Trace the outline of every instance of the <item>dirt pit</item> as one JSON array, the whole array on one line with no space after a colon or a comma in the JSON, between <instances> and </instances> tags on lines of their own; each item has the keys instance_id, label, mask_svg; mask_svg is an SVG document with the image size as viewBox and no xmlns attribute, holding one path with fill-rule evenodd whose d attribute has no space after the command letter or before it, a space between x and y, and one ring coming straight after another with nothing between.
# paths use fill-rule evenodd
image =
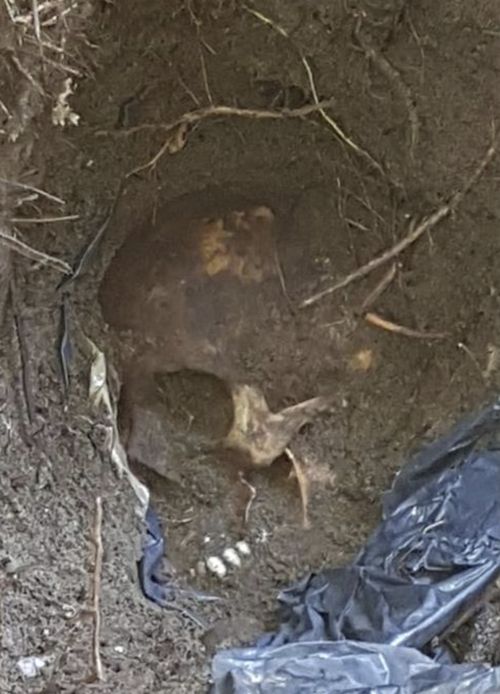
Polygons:
<instances>
[{"instance_id":1,"label":"dirt pit","mask_svg":"<svg viewBox=\"0 0 500 694\"><path fill-rule=\"evenodd\" d=\"M18 260L19 298L28 351L36 421L27 423L19 353L13 330L7 331L2 350L6 413L1 444L7 453L0 486L5 500L2 547L5 661L1 691L202 692L208 687L210 655L224 645L246 643L276 624L276 591L307 572L350 560L380 518L380 497L410 451L489 398L498 387L499 309L498 161L494 161L454 213L397 258L394 280L370 308L383 318L421 333L445 333L442 339L407 337L368 324L361 307L389 269L385 266L303 310L299 304L396 243L415 221L434 211L467 181L489 147L492 121L499 114L499 7L493 2L424 1L417 5L395 0L383 4L273 1L255 6L257 14L234 2L126 2L96 4L86 32L88 46L80 57L85 73L71 102L80 124L60 131L49 125L37 140L36 155L44 167L43 187L62 199L79 220L26 228L23 238L36 247L72 262L98 231L124 178L125 184L99 249L69 293L69 326L73 347L69 401L64 400L56 351L60 314L59 275L49 269ZM312 531L302 528L299 492L286 460L245 473L256 492L247 524L242 522L249 495L233 461L208 450L200 433L223 430L227 393L218 381L197 379L177 369L201 369L177 343L176 369L151 369L158 376L139 392L144 430L157 432L149 444L141 437L132 460L134 472L150 486L153 503L166 528L169 558L181 589L195 588L223 599L206 605L181 596L178 603L208 623L203 629L181 612L157 608L140 597L136 574L138 532L133 495L125 480L118 482L110 462L106 420L97 420L87 401L88 336L102 349L124 383L143 384L134 354L157 355L155 340L175 339L156 313L153 336L143 331L145 315L136 294L152 265L143 245L149 233L160 233L178 200L189 201L189 211L213 188L270 207L280 220L272 261L272 302L260 301L259 319L225 355L234 359L230 370L261 389L273 412L316 395L334 395L334 406L292 437L293 452L318 472L309 503ZM82 616L88 604L96 495L104 498L100 647L106 681L86 684L92 665L92 628ZM491 661L495 655L499 603L490 603L452 639L460 659ZM204 560L245 539L252 555L221 581L202 569ZM112 303L102 300L108 266L135 237L137 245L127 257ZM24 681L16 663L31 654L46 658L43 672ZM231 114L217 108L189 123L181 114L219 106L237 110ZM273 112L285 107L286 117L242 116L238 109ZM325 120L319 111L289 113L315 104L315 98L328 101ZM211 372L226 378L227 359L213 360ZM129 304L135 304L137 323L128 326ZM127 415L122 401L120 425L125 432ZM220 317L204 315L207 327Z\"/></svg>"}]
</instances>

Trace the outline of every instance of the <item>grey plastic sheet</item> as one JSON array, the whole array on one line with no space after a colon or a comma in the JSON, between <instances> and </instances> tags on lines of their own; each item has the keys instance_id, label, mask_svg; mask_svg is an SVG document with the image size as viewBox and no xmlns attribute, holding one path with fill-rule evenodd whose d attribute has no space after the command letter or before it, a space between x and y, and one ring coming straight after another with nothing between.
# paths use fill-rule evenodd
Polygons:
<instances>
[{"instance_id":1,"label":"grey plastic sheet","mask_svg":"<svg viewBox=\"0 0 500 694\"><path fill-rule=\"evenodd\" d=\"M488 587L500 574L500 450L495 440L500 420L500 400L459 424L446 436L422 450L407 463L384 498L382 521L352 564L308 576L279 595L282 619L278 632L262 637L254 648L218 652L213 661L214 694L247 694L251 692L404 692L410 694L439 691L500 692L500 669L438 663L420 652L457 620L467 608L479 601ZM442 689L447 682L454 688Z\"/></svg>"}]
</instances>

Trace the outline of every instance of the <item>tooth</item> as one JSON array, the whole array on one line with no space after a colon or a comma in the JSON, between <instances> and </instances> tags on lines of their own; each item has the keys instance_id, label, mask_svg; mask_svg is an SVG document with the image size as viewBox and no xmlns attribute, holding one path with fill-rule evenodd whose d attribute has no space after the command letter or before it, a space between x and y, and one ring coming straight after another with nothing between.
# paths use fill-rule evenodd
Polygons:
<instances>
[{"instance_id":1,"label":"tooth","mask_svg":"<svg viewBox=\"0 0 500 694\"><path fill-rule=\"evenodd\" d=\"M250 557L251 553L250 547L247 542L242 540L235 543L236 550L238 551L241 556L246 557Z\"/></svg>"},{"instance_id":2,"label":"tooth","mask_svg":"<svg viewBox=\"0 0 500 694\"><path fill-rule=\"evenodd\" d=\"M241 568L241 560L236 550L232 548L226 548L223 553L223 557L228 564L235 568Z\"/></svg>"},{"instance_id":3,"label":"tooth","mask_svg":"<svg viewBox=\"0 0 500 694\"><path fill-rule=\"evenodd\" d=\"M225 577L227 573L227 569L225 564L219 557L215 556L209 556L206 561L207 568L210 572L216 576L221 579Z\"/></svg>"}]
</instances>

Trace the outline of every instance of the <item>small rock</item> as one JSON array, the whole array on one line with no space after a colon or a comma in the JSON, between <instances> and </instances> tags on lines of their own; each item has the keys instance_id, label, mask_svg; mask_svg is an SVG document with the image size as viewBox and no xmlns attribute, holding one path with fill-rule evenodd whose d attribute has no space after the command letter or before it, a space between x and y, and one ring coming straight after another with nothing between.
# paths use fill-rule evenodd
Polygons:
<instances>
[{"instance_id":1,"label":"small rock","mask_svg":"<svg viewBox=\"0 0 500 694\"><path fill-rule=\"evenodd\" d=\"M45 658L37 656L29 656L20 659L17 663L17 666L22 675L26 678L33 678L39 675L47 662Z\"/></svg>"},{"instance_id":2,"label":"small rock","mask_svg":"<svg viewBox=\"0 0 500 694\"><path fill-rule=\"evenodd\" d=\"M76 611L75 607L69 604L62 603L61 607L63 611L63 614L66 619L71 619L76 616Z\"/></svg>"}]
</instances>

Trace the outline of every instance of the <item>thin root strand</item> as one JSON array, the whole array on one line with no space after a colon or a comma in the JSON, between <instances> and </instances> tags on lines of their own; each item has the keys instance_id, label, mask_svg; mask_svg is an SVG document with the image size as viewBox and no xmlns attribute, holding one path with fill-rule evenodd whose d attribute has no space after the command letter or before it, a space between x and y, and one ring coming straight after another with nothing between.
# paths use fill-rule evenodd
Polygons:
<instances>
[{"instance_id":1,"label":"thin root strand","mask_svg":"<svg viewBox=\"0 0 500 694\"><path fill-rule=\"evenodd\" d=\"M475 185L497 152L497 140L495 139L489 147L485 155L478 165L461 190L451 196L447 202L439 207L430 215L414 226L410 225L410 231L394 245L362 266L353 271L333 285L322 290L302 301L299 308L305 308L314 305L324 298L336 292L365 277L376 269L395 258L418 240L421 236L430 231L446 218L456 211L458 207L468 193Z\"/></svg>"},{"instance_id":2,"label":"thin root strand","mask_svg":"<svg viewBox=\"0 0 500 694\"><path fill-rule=\"evenodd\" d=\"M434 340L443 339L449 336L447 333L437 332L427 332L409 328L384 318L377 313L373 312L369 312L364 315L365 321L371 325L384 330L411 338Z\"/></svg>"}]
</instances>

